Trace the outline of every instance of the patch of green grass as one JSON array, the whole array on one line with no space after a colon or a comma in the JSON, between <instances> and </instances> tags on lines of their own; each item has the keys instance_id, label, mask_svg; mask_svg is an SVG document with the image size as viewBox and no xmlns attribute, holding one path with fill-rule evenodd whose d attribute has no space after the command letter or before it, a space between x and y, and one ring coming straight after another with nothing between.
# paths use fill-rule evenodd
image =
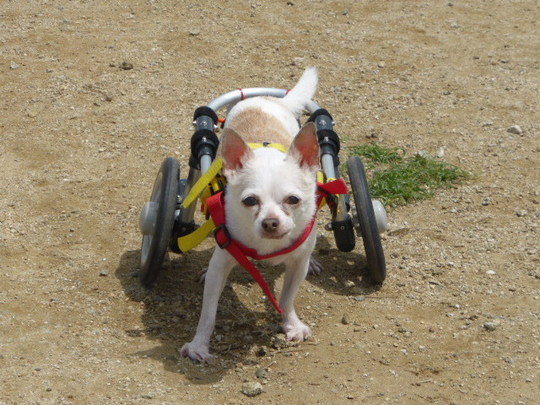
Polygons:
<instances>
[{"instance_id":1,"label":"patch of green grass","mask_svg":"<svg viewBox=\"0 0 540 405\"><path fill-rule=\"evenodd\" d=\"M360 145L354 146L350 148L352 154L358 155L362 157L375 164L385 164L399 162L403 160L398 148L384 148L379 145L375 143L368 143L370 144Z\"/></svg>"},{"instance_id":2,"label":"patch of green grass","mask_svg":"<svg viewBox=\"0 0 540 405\"><path fill-rule=\"evenodd\" d=\"M386 148L374 143L370 144L351 147L351 153L361 156L366 168L371 175L369 182L372 197L379 199L387 206L397 206L432 197L436 190L451 187L468 178L469 174L464 170L433 157L416 155L408 158L403 151L393 148Z\"/></svg>"}]
</instances>

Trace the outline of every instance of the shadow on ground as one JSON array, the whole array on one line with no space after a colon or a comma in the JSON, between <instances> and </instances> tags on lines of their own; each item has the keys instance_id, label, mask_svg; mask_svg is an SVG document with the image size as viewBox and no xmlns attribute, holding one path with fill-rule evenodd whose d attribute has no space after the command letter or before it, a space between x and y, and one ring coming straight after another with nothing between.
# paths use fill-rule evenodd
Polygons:
<instances>
[{"instance_id":1,"label":"shadow on ground","mask_svg":"<svg viewBox=\"0 0 540 405\"><path fill-rule=\"evenodd\" d=\"M202 302L203 285L199 282L200 272L210 258L212 249L192 251L184 255L171 254L165 261L160 275L153 288L146 288L139 281L138 274L140 250L126 251L121 258L115 274L120 281L125 293L131 300L140 302L144 309L142 317L143 328L125 331L127 337L152 339L159 342L159 346L148 351L135 354L162 361L167 370L184 374L194 383L205 384L219 381L225 373L241 364L253 364L253 357L275 346L276 335L281 331L279 316L269 303L248 308L239 298L232 286L239 285L251 286L254 282L249 274L239 268L232 272L221 298L217 316L216 329L211 344L211 350L217 356L216 360L208 364L200 365L180 357L178 350L184 343L190 341L195 332ZM333 248L326 238L322 237L318 242L314 255L325 268L320 275L309 275L308 280L328 293L346 295L369 295L379 288L366 282L365 257L355 252L343 253ZM283 267L263 267L264 277L274 291L276 280L282 274Z\"/></svg>"}]
</instances>

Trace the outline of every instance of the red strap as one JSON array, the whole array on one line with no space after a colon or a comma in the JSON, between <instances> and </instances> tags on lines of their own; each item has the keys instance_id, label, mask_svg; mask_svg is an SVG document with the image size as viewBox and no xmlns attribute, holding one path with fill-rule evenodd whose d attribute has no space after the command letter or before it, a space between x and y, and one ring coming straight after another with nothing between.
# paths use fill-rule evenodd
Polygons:
<instances>
[{"instance_id":1,"label":"red strap","mask_svg":"<svg viewBox=\"0 0 540 405\"><path fill-rule=\"evenodd\" d=\"M302 244L310 235L315 225L316 216L314 216L300 237L290 246L282 250L266 255L261 255L254 249L250 248L231 238L226 226L224 199L224 193L220 192L208 198L206 202L208 210L216 227L214 232L214 236L219 247L226 250L236 259L238 263L248 271L261 288L272 304L280 314L283 312L268 285L258 269L248 258L248 256L256 260L263 260L292 252ZM331 182L325 183L318 183L317 198L317 207L319 207L321 200L328 196L335 194L345 194L349 192L346 184L342 179L338 179Z\"/></svg>"},{"instance_id":2,"label":"red strap","mask_svg":"<svg viewBox=\"0 0 540 405\"><path fill-rule=\"evenodd\" d=\"M225 225L224 193L220 192L208 198L207 201L208 210L216 226L214 233L215 238L217 243L220 248L225 249L236 259L238 263L248 271L261 288L280 315L283 311L280 307L269 286L258 269L248 258L247 254L243 252L240 244L231 238Z\"/></svg>"},{"instance_id":3,"label":"red strap","mask_svg":"<svg viewBox=\"0 0 540 405\"><path fill-rule=\"evenodd\" d=\"M341 194L348 194L348 188L345 182L342 178L340 178L330 182L324 183L317 182L317 195L318 201L317 199L318 206L322 200L322 199L330 195Z\"/></svg>"},{"instance_id":4,"label":"red strap","mask_svg":"<svg viewBox=\"0 0 540 405\"><path fill-rule=\"evenodd\" d=\"M273 253L268 254L264 255L260 255L256 250L248 247L244 245L237 241L235 242L243 253L248 256L256 260L264 260L272 258L277 256L284 255L293 251L301 245L310 235L315 223L315 216L307 226L302 234L295 242L288 247Z\"/></svg>"},{"instance_id":5,"label":"red strap","mask_svg":"<svg viewBox=\"0 0 540 405\"><path fill-rule=\"evenodd\" d=\"M249 260L247 255L243 252L238 243L233 242L228 245L227 250L237 261L237 262L249 272L253 278L259 285L274 307L280 315L283 312L271 290L264 278L256 266Z\"/></svg>"}]
</instances>

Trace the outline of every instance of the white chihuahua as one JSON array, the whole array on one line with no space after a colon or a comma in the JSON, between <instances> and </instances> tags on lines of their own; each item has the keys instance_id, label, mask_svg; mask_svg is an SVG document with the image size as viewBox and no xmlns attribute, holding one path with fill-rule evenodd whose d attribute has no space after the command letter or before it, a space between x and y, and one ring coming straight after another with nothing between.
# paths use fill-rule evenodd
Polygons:
<instances>
[{"instance_id":1,"label":"white chihuahua","mask_svg":"<svg viewBox=\"0 0 540 405\"><path fill-rule=\"evenodd\" d=\"M311 329L298 318L293 305L296 294L310 267L317 271L318 263L310 260L316 240L316 230L309 231L316 211L316 174L319 168L319 147L314 123L308 123L301 130L298 123L301 114L307 103L315 94L318 80L316 68L307 68L295 87L283 98L257 97L238 102L229 112L221 140L221 153L223 160L223 173L227 180L227 185L224 198L226 227L232 239L255 251L260 255L266 255L286 249L295 243L308 230L306 239L292 251L268 260L272 264L286 263L286 272L279 304L282 310L283 328L288 340L301 341L311 337ZM197 361L206 361L212 358L209 349L210 339L214 329L218 302L230 271L238 262L226 249L216 247L211 258L205 277L202 309L195 337L180 349L181 355ZM246 142L269 142L281 144L289 148L287 153L271 147L262 147L252 150Z\"/></svg>"}]
</instances>

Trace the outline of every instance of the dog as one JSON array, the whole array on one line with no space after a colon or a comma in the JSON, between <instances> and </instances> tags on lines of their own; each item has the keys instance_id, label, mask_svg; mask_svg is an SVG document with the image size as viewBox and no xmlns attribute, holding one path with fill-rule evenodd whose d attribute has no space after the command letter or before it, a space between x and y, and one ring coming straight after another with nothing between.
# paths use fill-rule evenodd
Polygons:
<instances>
[{"instance_id":1,"label":"dog","mask_svg":"<svg viewBox=\"0 0 540 405\"><path fill-rule=\"evenodd\" d=\"M313 220L316 213L316 178L320 165L319 147L315 125L311 122L300 128L299 120L303 110L316 92L318 81L317 70L313 67L305 70L298 82L284 98L266 97L254 97L238 102L228 113L220 142L220 151L223 161L222 172L227 181L224 198L226 225L231 238L263 255L267 255L287 248L299 239ZM204 363L214 357L210 352L210 340L214 329L218 302L231 269L238 264L235 258L226 250L216 246L205 274L203 302L199 321L194 338L180 349L180 355ZM320 266L311 256L316 240L316 231L314 227L305 240L293 251L267 260L272 264L285 263L286 271L279 305L282 309L282 328L289 341L304 341L313 335L311 329L300 320L294 308L294 301L300 285L310 269L315 272L320 271ZM248 142L269 142L281 144L288 148L287 153L271 147L250 148Z\"/></svg>"}]
</instances>

